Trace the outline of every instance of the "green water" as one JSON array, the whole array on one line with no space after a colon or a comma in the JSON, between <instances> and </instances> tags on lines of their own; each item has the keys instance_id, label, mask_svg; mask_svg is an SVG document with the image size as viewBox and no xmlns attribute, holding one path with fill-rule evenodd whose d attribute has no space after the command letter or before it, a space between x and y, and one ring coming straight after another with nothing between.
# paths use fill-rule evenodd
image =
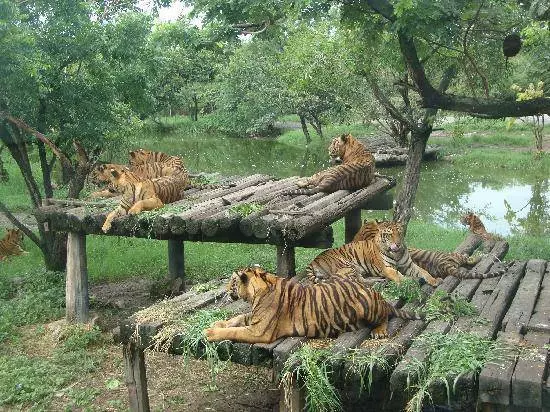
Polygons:
<instances>
[{"instance_id":1,"label":"green water","mask_svg":"<svg viewBox=\"0 0 550 412\"><path fill-rule=\"evenodd\" d=\"M498 167L489 168L478 163L456 166L450 161L426 162L422 167L420 185L415 206L413 218L435 223L446 228L460 228L459 216L467 210L472 210L482 217L488 230L502 235L519 234L538 236L550 236L550 186L548 174L538 168L532 171L522 169L514 170ZM152 144L150 139L143 142L146 147L179 155L183 157L188 168L192 171L217 172L227 175L245 175L260 173L281 177L296 175L308 175L328 166L327 141L323 142L316 140L307 152L299 138L288 141L242 139L219 136L181 137L173 136L157 140ZM395 167L381 170L385 174L395 175L400 183L403 167Z\"/></svg>"}]
</instances>

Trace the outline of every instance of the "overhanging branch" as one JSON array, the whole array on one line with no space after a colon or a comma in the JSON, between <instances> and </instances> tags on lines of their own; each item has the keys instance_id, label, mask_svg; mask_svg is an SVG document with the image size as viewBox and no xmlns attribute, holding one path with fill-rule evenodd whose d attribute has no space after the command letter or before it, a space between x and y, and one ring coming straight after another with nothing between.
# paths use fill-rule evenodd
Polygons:
<instances>
[{"instance_id":1,"label":"overhanging branch","mask_svg":"<svg viewBox=\"0 0 550 412\"><path fill-rule=\"evenodd\" d=\"M43 249L43 245L40 239L28 228L23 224L12 214L4 203L0 201L0 210L12 224L22 231L25 235L41 249Z\"/></svg>"}]
</instances>

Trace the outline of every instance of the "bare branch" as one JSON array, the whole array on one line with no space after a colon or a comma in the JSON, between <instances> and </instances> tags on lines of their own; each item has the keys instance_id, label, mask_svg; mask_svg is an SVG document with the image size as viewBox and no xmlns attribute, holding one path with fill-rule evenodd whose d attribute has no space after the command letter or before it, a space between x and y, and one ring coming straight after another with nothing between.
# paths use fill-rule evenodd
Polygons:
<instances>
[{"instance_id":1,"label":"bare branch","mask_svg":"<svg viewBox=\"0 0 550 412\"><path fill-rule=\"evenodd\" d=\"M22 231L26 236L42 250L44 246L40 239L28 228L24 225L12 214L4 203L0 200L0 210L12 224Z\"/></svg>"},{"instance_id":2,"label":"bare branch","mask_svg":"<svg viewBox=\"0 0 550 412\"><path fill-rule=\"evenodd\" d=\"M467 38L470 31L479 17L479 15L484 4L484 1L481 1L474 17L470 22L464 33L462 44L463 48L463 53L479 76L482 80L483 85L485 92L485 96L489 98L489 88L487 78L483 75L475 61L469 52L467 46Z\"/></svg>"}]
</instances>

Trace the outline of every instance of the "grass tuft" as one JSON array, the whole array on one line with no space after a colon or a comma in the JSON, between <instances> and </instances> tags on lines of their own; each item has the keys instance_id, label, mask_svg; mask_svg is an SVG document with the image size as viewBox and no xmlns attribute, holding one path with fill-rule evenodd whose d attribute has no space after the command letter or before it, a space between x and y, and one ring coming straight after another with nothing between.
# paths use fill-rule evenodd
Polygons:
<instances>
[{"instance_id":1,"label":"grass tuft","mask_svg":"<svg viewBox=\"0 0 550 412\"><path fill-rule=\"evenodd\" d=\"M264 205L263 205L256 203L245 203L241 204L232 206L229 210L229 213L237 214L241 216L243 218L255 212L258 212L264 209Z\"/></svg>"},{"instance_id":2,"label":"grass tuft","mask_svg":"<svg viewBox=\"0 0 550 412\"><path fill-rule=\"evenodd\" d=\"M403 300L407 303L412 302L421 302L424 297L421 287L417 279L407 278L400 282L399 284L391 281L387 282L380 282L373 287L387 300Z\"/></svg>"},{"instance_id":3,"label":"grass tuft","mask_svg":"<svg viewBox=\"0 0 550 412\"><path fill-rule=\"evenodd\" d=\"M433 293L427 300L422 310L426 315L426 320L430 321L435 320L439 320L451 322L460 317L473 316L477 314L477 310L474 305L462 297L450 295L444 291L438 290Z\"/></svg>"}]
</instances>

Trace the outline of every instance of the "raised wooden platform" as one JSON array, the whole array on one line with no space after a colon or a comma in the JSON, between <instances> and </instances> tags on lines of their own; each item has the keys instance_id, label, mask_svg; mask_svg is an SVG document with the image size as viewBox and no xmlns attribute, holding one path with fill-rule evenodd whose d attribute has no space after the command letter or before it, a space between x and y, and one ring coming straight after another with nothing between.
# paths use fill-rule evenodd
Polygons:
<instances>
[{"instance_id":1,"label":"raised wooden platform","mask_svg":"<svg viewBox=\"0 0 550 412\"><path fill-rule=\"evenodd\" d=\"M71 321L88 321L86 243L85 235L90 234L148 238L168 240L169 275L173 280L181 279L180 284L184 286L184 241L247 243L260 243L276 245L277 251L277 273L291 275L295 273L294 247L309 247L326 248L332 246L333 240L332 223L345 217L346 240L350 241L361 225L361 209L391 209L393 200L386 192L395 185L394 179L378 177L366 188L354 191L341 190L333 193L319 193L312 195L288 196L283 192L297 188L298 177L278 179L265 175L257 174L245 177L219 178L221 187L216 189L203 189L197 188L186 190L184 199L166 206L161 210L116 219L108 233L102 233L101 228L107 214L116 207L117 199L100 202L90 202L50 199L35 212L38 223L50 230L69 232L67 268L67 318ZM249 214L242 213L246 209L255 211Z\"/></svg>"},{"instance_id":2,"label":"raised wooden platform","mask_svg":"<svg viewBox=\"0 0 550 412\"><path fill-rule=\"evenodd\" d=\"M423 360L428 354L413 340L422 334L437 331L443 333L469 332L484 338L506 340L533 347L532 355L518 360L514 355L498 364L487 364L479 376L471 374L459 378L449 401L444 383L430 388L434 404L453 410L474 411L477 405L491 411L535 411L550 410L550 393L546 380L548 372L548 354L546 345L550 338L550 265L546 261L534 259L526 262L514 262L502 277L481 280L477 279L460 280L452 277L446 279L435 289L428 285L423 286L423 291L428 294L436 290L452 292L469 300L478 310L479 316L459 319L453 323L441 321L405 321L401 319L392 319L388 328L393 338L377 342L370 339L368 329L343 334L324 345L335 352L353 348L366 352L380 349L391 365L389 370L374 368L371 392L359 391L360 376L350 373L350 365L343 363L333 365L333 378L342 395L345 411L383 410L392 411L402 410L408 400L406 388L415 382L406 372L406 366L412 359ZM231 354L231 361L247 365L263 365L273 368L275 377L279 374L285 361L291 353L308 340L304 338L287 338L268 344L229 343L222 348ZM136 361L131 364L133 370L141 370L144 359L143 350L153 344L151 339L163 326L161 321L138 325L130 319L120 327L118 338L123 344L128 365L129 353ZM224 308L236 313L247 310L247 304L241 301L229 302L222 298L225 292L222 285L202 294L188 293L175 298L183 314L201 308ZM482 273L505 267L500 261L509 249L505 241L495 243L488 255L475 268ZM144 368L142 380L132 380L132 389L138 387L140 391L129 392L137 411L148 403ZM479 240L470 235L456 250L470 254L479 244ZM298 387L292 397L294 410L302 410L303 397ZM176 338L170 345L170 351L177 353L178 342ZM393 302L399 308L403 302Z\"/></svg>"}]
</instances>

